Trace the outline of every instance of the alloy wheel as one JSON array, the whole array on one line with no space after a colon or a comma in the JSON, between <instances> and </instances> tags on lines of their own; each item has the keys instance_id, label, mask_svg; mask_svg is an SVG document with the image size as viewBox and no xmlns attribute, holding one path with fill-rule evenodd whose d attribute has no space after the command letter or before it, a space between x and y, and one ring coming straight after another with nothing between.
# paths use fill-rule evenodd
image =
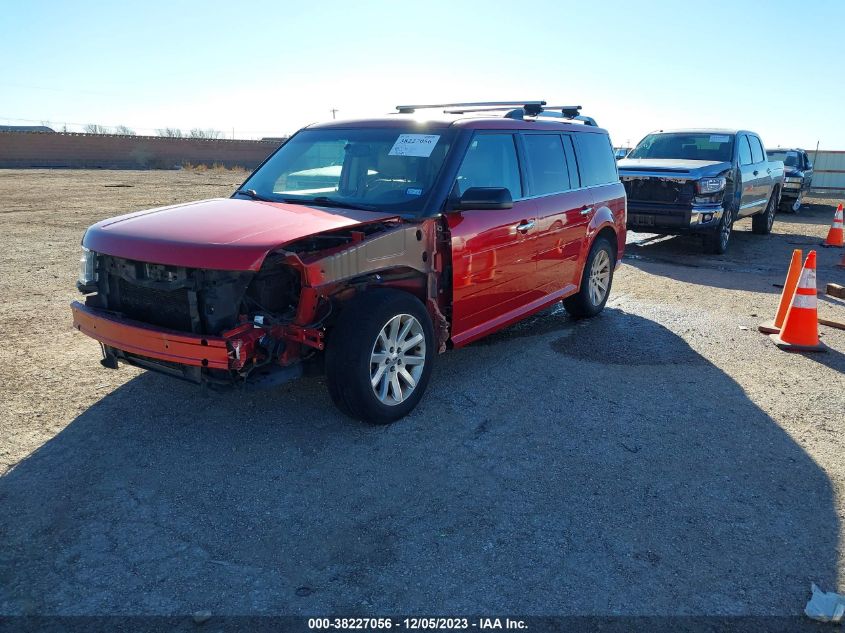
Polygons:
<instances>
[{"instance_id":1,"label":"alloy wheel","mask_svg":"<svg viewBox=\"0 0 845 633\"><path fill-rule=\"evenodd\" d=\"M725 210L722 225L720 231L720 242L723 249L727 247L732 229L732 218L730 210Z\"/></svg>"},{"instance_id":2,"label":"alloy wheel","mask_svg":"<svg viewBox=\"0 0 845 633\"><path fill-rule=\"evenodd\" d=\"M774 222L776 211L776 204L774 194L773 194L769 201L769 203L766 211L767 217L767 230L771 231Z\"/></svg>"},{"instance_id":3,"label":"alloy wheel","mask_svg":"<svg viewBox=\"0 0 845 633\"><path fill-rule=\"evenodd\" d=\"M598 306L603 302L608 291L610 283L611 269L611 264L610 257L606 250L599 250L593 260L589 278L589 294L592 304Z\"/></svg>"},{"instance_id":4,"label":"alloy wheel","mask_svg":"<svg viewBox=\"0 0 845 633\"><path fill-rule=\"evenodd\" d=\"M370 364L370 374L372 389L379 401L386 405L393 406L400 404L409 397L416 387L422 375L425 363L425 335L422 325L413 315L401 314L393 317L381 329L372 348Z\"/></svg>"}]
</instances>

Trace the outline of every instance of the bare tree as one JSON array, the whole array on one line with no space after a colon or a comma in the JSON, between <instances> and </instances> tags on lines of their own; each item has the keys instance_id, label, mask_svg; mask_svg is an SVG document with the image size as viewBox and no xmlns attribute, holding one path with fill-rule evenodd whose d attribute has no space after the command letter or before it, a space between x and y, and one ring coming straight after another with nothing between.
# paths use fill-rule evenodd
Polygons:
<instances>
[{"instance_id":1,"label":"bare tree","mask_svg":"<svg viewBox=\"0 0 845 633\"><path fill-rule=\"evenodd\" d=\"M163 137L176 138L183 138L183 134L181 129L175 128L165 128L157 130L159 136Z\"/></svg>"},{"instance_id":2,"label":"bare tree","mask_svg":"<svg viewBox=\"0 0 845 633\"><path fill-rule=\"evenodd\" d=\"M190 131L189 136L190 138L209 139L217 139L222 136L222 132L217 130L209 129L204 130L199 128L195 128Z\"/></svg>"},{"instance_id":3,"label":"bare tree","mask_svg":"<svg viewBox=\"0 0 845 633\"><path fill-rule=\"evenodd\" d=\"M114 128L114 134L131 136L135 136L136 132L130 128L124 125L119 125Z\"/></svg>"},{"instance_id":4,"label":"bare tree","mask_svg":"<svg viewBox=\"0 0 845 633\"><path fill-rule=\"evenodd\" d=\"M84 132L90 134L109 134L110 132L109 128L96 124L86 124L83 129Z\"/></svg>"}]
</instances>

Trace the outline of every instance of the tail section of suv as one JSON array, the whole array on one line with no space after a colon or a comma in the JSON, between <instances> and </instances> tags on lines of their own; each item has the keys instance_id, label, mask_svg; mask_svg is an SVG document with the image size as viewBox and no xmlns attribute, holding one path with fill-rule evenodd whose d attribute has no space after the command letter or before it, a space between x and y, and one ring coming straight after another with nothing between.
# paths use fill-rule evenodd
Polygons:
<instances>
[{"instance_id":1,"label":"tail section of suv","mask_svg":"<svg viewBox=\"0 0 845 633\"><path fill-rule=\"evenodd\" d=\"M302 129L265 161L229 199L209 200L140 212L100 222L84 234L79 286L87 298L72 305L75 327L102 344L104 366L115 368L123 362L198 382L230 384L295 377L304 363L323 357L331 396L343 412L358 418L384 424L406 415L424 394L435 354L467 344L561 300L573 316L592 316L604 308L625 242L626 200L607 133L573 108L548 108L541 102L438 105L444 114L422 120L413 113L424 106L402 106L399 113L385 118L319 124Z\"/></svg>"},{"instance_id":2,"label":"tail section of suv","mask_svg":"<svg viewBox=\"0 0 845 633\"><path fill-rule=\"evenodd\" d=\"M734 220L752 215L754 233L767 233L771 231L783 184L783 163L768 160L759 136L752 132L740 130L697 129L660 131L649 134L623 159L618 162L620 177L625 186L629 205L628 229L663 234L701 234L708 250L715 253L724 253L728 245Z\"/></svg>"}]
</instances>

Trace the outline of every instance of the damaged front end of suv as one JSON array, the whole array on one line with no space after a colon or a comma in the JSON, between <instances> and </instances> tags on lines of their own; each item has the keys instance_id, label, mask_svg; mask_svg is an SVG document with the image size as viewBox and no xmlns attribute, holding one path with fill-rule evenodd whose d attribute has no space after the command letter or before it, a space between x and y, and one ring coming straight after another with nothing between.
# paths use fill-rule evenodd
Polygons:
<instances>
[{"instance_id":1,"label":"damaged front end of suv","mask_svg":"<svg viewBox=\"0 0 845 633\"><path fill-rule=\"evenodd\" d=\"M101 342L104 366L117 369L119 361L199 383L235 385L251 382L277 383L300 375L304 362L314 359L325 349L325 333L343 304L359 293L376 288L399 288L418 297L427 307L437 328L438 346L445 347L449 329L437 303L437 228L433 220L410 224L397 217L301 238L269 252L257 270L220 270L147 262L109 255L83 247L78 288L86 295L84 303L73 302L74 327Z\"/></svg>"}]
</instances>

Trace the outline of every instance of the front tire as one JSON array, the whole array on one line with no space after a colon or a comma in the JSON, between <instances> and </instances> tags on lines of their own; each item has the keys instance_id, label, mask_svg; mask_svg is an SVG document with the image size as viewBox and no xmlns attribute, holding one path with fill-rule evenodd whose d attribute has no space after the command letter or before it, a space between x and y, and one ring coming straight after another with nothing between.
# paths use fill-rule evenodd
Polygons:
<instances>
[{"instance_id":1,"label":"front tire","mask_svg":"<svg viewBox=\"0 0 845 633\"><path fill-rule=\"evenodd\" d=\"M722 218L717 231L714 233L704 235L704 247L706 252L720 255L726 252L732 232L733 220L733 209L725 209L722 214Z\"/></svg>"},{"instance_id":2,"label":"front tire","mask_svg":"<svg viewBox=\"0 0 845 633\"><path fill-rule=\"evenodd\" d=\"M564 307L571 316L578 318L591 317L596 315L602 311L609 297L615 265L615 252L609 241L605 237L596 239L587 258L583 272L579 292L563 300Z\"/></svg>"},{"instance_id":3,"label":"front tire","mask_svg":"<svg viewBox=\"0 0 845 633\"><path fill-rule=\"evenodd\" d=\"M752 232L756 234L766 235L771 233L777 208L777 191L773 191L766 207L765 211L761 214L754 215L752 218Z\"/></svg>"},{"instance_id":4,"label":"front tire","mask_svg":"<svg viewBox=\"0 0 845 633\"><path fill-rule=\"evenodd\" d=\"M326 352L326 375L330 394L338 409L351 417L376 424L388 424L406 416L419 402L429 381L435 348L433 326L425 306L415 297L405 292L387 289L377 289L358 296L345 307L329 336Z\"/></svg>"}]
</instances>

